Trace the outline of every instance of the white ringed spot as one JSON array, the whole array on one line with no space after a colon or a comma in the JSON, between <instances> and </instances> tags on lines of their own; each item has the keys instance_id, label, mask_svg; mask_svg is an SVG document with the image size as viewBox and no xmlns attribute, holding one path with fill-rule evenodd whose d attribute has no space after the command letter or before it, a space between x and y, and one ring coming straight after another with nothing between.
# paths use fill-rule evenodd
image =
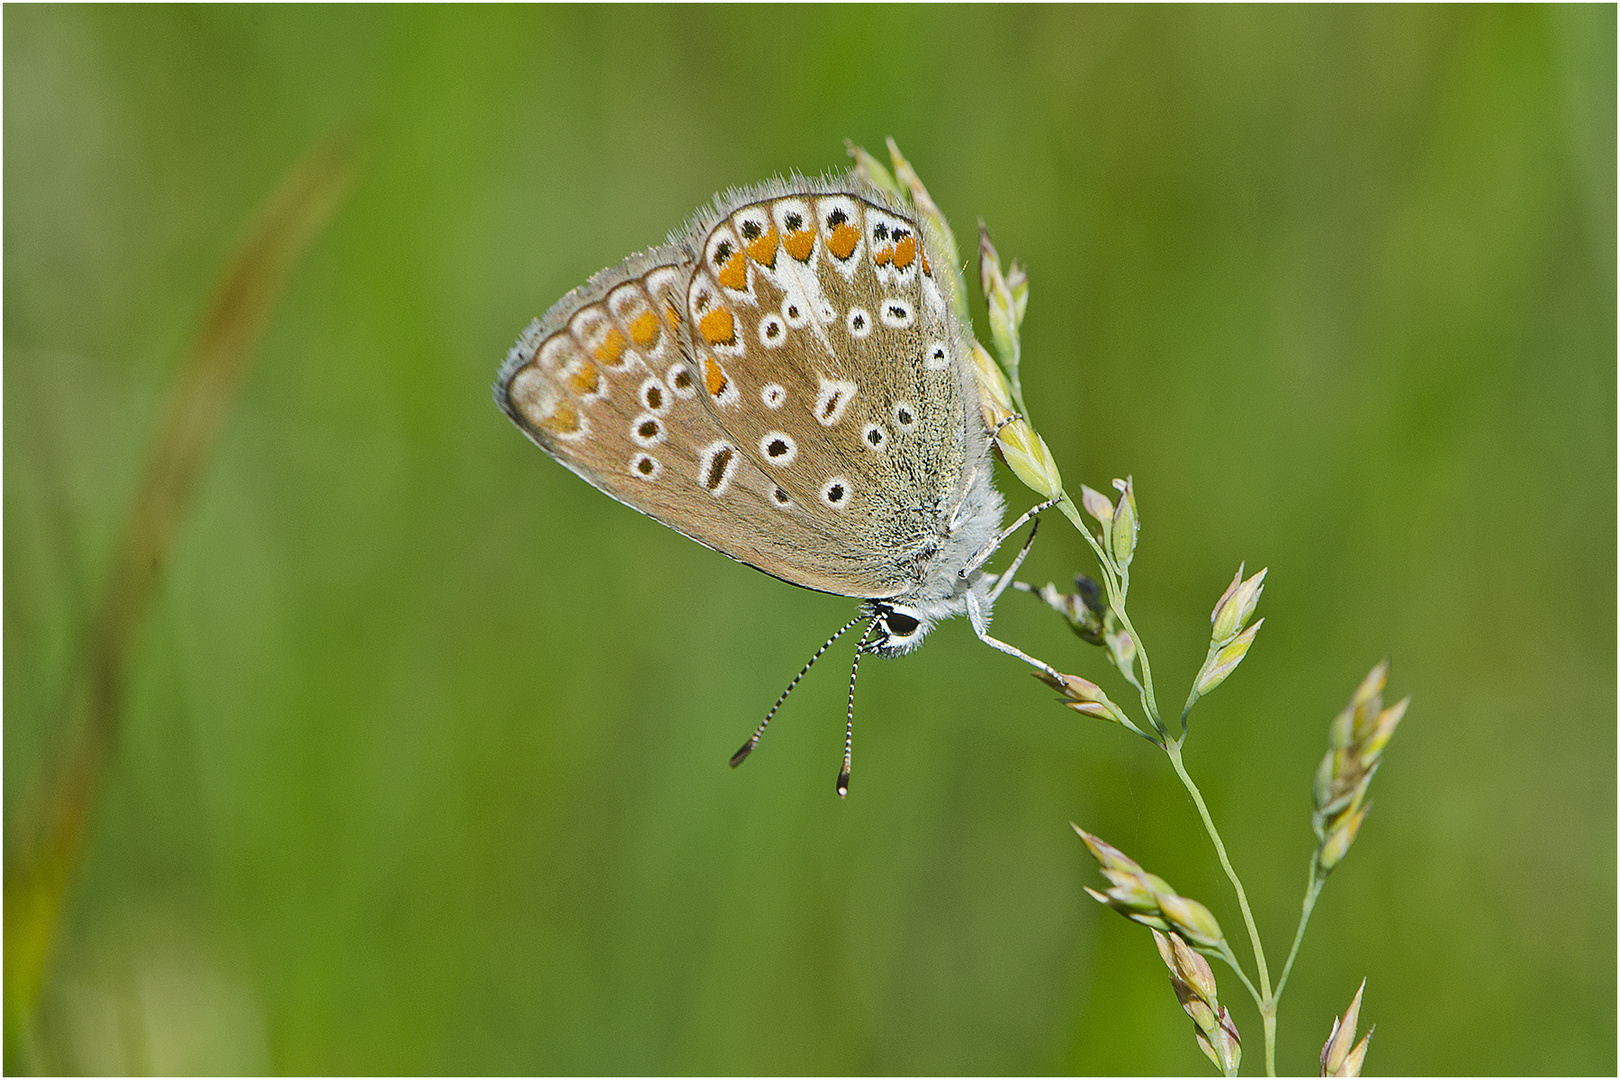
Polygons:
<instances>
[{"instance_id":1,"label":"white ringed spot","mask_svg":"<svg viewBox=\"0 0 1620 1080\"><path fill-rule=\"evenodd\" d=\"M902 432L908 433L915 429L916 421L916 414L911 404L907 401L902 400L895 403L891 412L896 424Z\"/></svg>"},{"instance_id":2,"label":"white ringed spot","mask_svg":"<svg viewBox=\"0 0 1620 1080\"><path fill-rule=\"evenodd\" d=\"M863 447L871 450L880 452L886 450L889 440L889 433L883 425L876 423L868 423L862 431Z\"/></svg>"},{"instance_id":3,"label":"white ringed spot","mask_svg":"<svg viewBox=\"0 0 1620 1080\"><path fill-rule=\"evenodd\" d=\"M879 315L884 325L893 329L901 329L911 326L915 320L915 311L911 304L903 299L890 298L884 300L881 305Z\"/></svg>"},{"instance_id":4,"label":"white ringed spot","mask_svg":"<svg viewBox=\"0 0 1620 1080\"><path fill-rule=\"evenodd\" d=\"M848 505L850 498L850 484L846 477L836 476L826 482L821 489L820 495L824 504L835 509L840 509Z\"/></svg>"},{"instance_id":5,"label":"white ringed spot","mask_svg":"<svg viewBox=\"0 0 1620 1080\"><path fill-rule=\"evenodd\" d=\"M868 337L871 331L872 320L869 314L865 309L858 306L852 306L847 313L845 321L846 328L850 336L858 340Z\"/></svg>"},{"instance_id":6,"label":"white ringed spot","mask_svg":"<svg viewBox=\"0 0 1620 1080\"><path fill-rule=\"evenodd\" d=\"M769 409L778 409L785 403L787 395L785 388L779 383L766 383L761 390L761 401Z\"/></svg>"},{"instance_id":7,"label":"white ringed spot","mask_svg":"<svg viewBox=\"0 0 1620 1080\"><path fill-rule=\"evenodd\" d=\"M778 348L786 342L786 326L783 318L775 314L770 314L760 321L758 329L758 336L761 343L768 349Z\"/></svg>"},{"instance_id":8,"label":"white ringed spot","mask_svg":"<svg viewBox=\"0 0 1620 1080\"><path fill-rule=\"evenodd\" d=\"M656 458L647 454L640 454L632 457L630 464L630 471L633 476L644 481L652 481L657 479L662 471L662 463Z\"/></svg>"},{"instance_id":9,"label":"white ringed spot","mask_svg":"<svg viewBox=\"0 0 1620 1080\"><path fill-rule=\"evenodd\" d=\"M840 422L846 409L858 391L858 385L852 381L832 380L821 376L819 393L812 411L819 423L830 428Z\"/></svg>"},{"instance_id":10,"label":"white ringed spot","mask_svg":"<svg viewBox=\"0 0 1620 1080\"><path fill-rule=\"evenodd\" d=\"M630 431L632 441L643 447L652 447L665 441L666 435L662 422L651 413L642 413L632 421Z\"/></svg>"},{"instance_id":11,"label":"white ringed spot","mask_svg":"<svg viewBox=\"0 0 1620 1080\"><path fill-rule=\"evenodd\" d=\"M779 239L774 233L767 208L760 203L742 209L733 215L732 222L745 246L751 260L767 268L774 267Z\"/></svg>"},{"instance_id":12,"label":"white ringed spot","mask_svg":"<svg viewBox=\"0 0 1620 1080\"><path fill-rule=\"evenodd\" d=\"M605 367L616 368L620 363L627 340L614 324L608 313L599 304L592 304L580 309L569 322L569 330L582 348L581 358L588 354L591 359Z\"/></svg>"},{"instance_id":13,"label":"white ringed spot","mask_svg":"<svg viewBox=\"0 0 1620 1080\"><path fill-rule=\"evenodd\" d=\"M669 409L670 405L667 388L655 375L644 380L639 391L639 399L652 414L661 416Z\"/></svg>"},{"instance_id":14,"label":"white ringed spot","mask_svg":"<svg viewBox=\"0 0 1620 1080\"><path fill-rule=\"evenodd\" d=\"M868 209L866 215L870 245L875 250L892 244L891 231L900 223L888 214L880 210Z\"/></svg>"},{"instance_id":15,"label":"white ringed spot","mask_svg":"<svg viewBox=\"0 0 1620 1080\"><path fill-rule=\"evenodd\" d=\"M698 473L698 481L716 497L723 496L737 469L739 457L734 447L722 440L709 445L702 453L700 467Z\"/></svg>"},{"instance_id":16,"label":"white ringed spot","mask_svg":"<svg viewBox=\"0 0 1620 1080\"><path fill-rule=\"evenodd\" d=\"M924 354L924 368L928 370L944 370L950 365L950 351L942 340L935 340L928 345Z\"/></svg>"},{"instance_id":17,"label":"white ringed spot","mask_svg":"<svg viewBox=\"0 0 1620 1080\"><path fill-rule=\"evenodd\" d=\"M761 437L759 447L761 455L773 466L784 467L792 463L797 457L797 445L791 436L781 431L770 431Z\"/></svg>"},{"instance_id":18,"label":"white ringed spot","mask_svg":"<svg viewBox=\"0 0 1620 1080\"><path fill-rule=\"evenodd\" d=\"M668 369L666 376L666 382L677 398L690 399L694 397L697 391L696 381L690 367L683 361L678 361Z\"/></svg>"},{"instance_id":19,"label":"white ringed spot","mask_svg":"<svg viewBox=\"0 0 1620 1080\"><path fill-rule=\"evenodd\" d=\"M809 325L810 315L804 301L800 298L793 296L788 296L782 303L782 314L787 326L794 329L801 329Z\"/></svg>"}]
</instances>

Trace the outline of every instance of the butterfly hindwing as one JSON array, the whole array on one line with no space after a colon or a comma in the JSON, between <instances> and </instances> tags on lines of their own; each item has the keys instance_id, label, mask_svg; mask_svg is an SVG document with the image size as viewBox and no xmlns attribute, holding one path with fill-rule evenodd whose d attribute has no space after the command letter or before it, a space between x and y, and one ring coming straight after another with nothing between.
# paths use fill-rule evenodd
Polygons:
<instances>
[{"instance_id":1,"label":"butterfly hindwing","mask_svg":"<svg viewBox=\"0 0 1620 1080\"><path fill-rule=\"evenodd\" d=\"M508 356L495 385L496 402L528 436L561 463L607 494L697 541L794 584L851 596L862 583L851 577L852 560L819 520L765 475L703 404L701 374L693 365L680 311L693 266L683 246L667 245L600 272L531 325Z\"/></svg>"}]
</instances>

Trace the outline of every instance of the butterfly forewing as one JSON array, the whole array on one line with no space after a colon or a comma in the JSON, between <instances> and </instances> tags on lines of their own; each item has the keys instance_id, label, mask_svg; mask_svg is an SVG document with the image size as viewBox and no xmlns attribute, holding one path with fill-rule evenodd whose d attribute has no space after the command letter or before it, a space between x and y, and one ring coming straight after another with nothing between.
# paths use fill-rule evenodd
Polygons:
<instances>
[{"instance_id":1,"label":"butterfly forewing","mask_svg":"<svg viewBox=\"0 0 1620 1080\"><path fill-rule=\"evenodd\" d=\"M678 304L692 270L679 248L662 248L633 258L620 267L602 271L535 322L510 353L496 384L496 397L503 410L543 449L600 490L698 541L798 585L841 593L847 591L848 567L832 537L758 469L702 404L700 383L685 350Z\"/></svg>"},{"instance_id":2,"label":"butterfly forewing","mask_svg":"<svg viewBox=\"0 0 1620 1080\"><path fill-rule=\"evenodd\" d=\"M920 564L937 545L940 522L963 489L969 419L958 362L964 339L952 323L914 222L873 195L872 200L810 184L799 190L758 189L734 197L700 238L684 307L702 397L715 419L766 475L829 534L851 538L858 563L856 596L896 595L914 587Z\"/></svg>"}]
</instances>

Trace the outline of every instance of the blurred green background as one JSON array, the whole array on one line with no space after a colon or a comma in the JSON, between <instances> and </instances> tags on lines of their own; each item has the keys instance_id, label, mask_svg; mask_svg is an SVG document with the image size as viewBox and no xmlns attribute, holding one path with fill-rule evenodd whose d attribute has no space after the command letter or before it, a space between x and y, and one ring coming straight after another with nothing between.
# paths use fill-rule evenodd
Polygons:
<instances>
[{"instance_id":1,"label":"blurred green background","mask_svg":"<svg viewBox=\"0 0 1620 1080\"><path fill-rule=\"evenodd\" d=\"M1309 785L1332 716L1378 657L1394 657L1390 695L1415 697L1372 792L1378 807L1324 894L1281 1014L1279 1066L1305 1072L1364 975L1373 1073L1613 1073L1616 1067L1616 21L1613 6L1576 8L8 8L4 15L4 768L8 882L57 729L82 622L102 591L166 392L245 220L310 144L338 127L364 131L369 153L351 197L293 274L190 505L136 652L124 718L19 1067L56 1071L729 1073L1207 1072L1147 934L1083 895L1102 880L1067 824L1076 820L1242 925L1189 801L1152 747L1064 710L1016 664L947 623L914 658L863 667L851 798L836 799L848 643L806 681L745 769L724 763L803 660L855 605L791 588L702 549L599 495L528 444L489 402L488 382L521 327L593 271L661 238L716 190L784 172L843 168L843 138L899 141L965 239L980 215L1032 274L1024 375L1032 411L1072 485L1134 473L1144 525L1131 599L1165 697L1178 701L1203 655L1209 609L1240 561L1269 566L1265 629L1244 667L1196 712L1188 756L1248 885L1276 968L1287 949L1310 856ZM999 608L999 635L1128 697L1101 658L1037 605L1011 594ZM1054 517L1023 576L1061 582L1093 565L1082 541ZM1233 976L1216 971L1258 1072L1260 1024ZM1035 500L1002 473L1015 507Z\"/></svg>"}]
</instances>

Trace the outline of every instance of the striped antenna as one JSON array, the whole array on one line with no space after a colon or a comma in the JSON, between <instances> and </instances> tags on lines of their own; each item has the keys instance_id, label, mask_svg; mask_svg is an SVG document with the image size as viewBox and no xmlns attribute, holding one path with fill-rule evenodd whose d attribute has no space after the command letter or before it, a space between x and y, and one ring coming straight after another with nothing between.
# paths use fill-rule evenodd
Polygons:
<instances>
[{"instance_id":1,"label":"striped antenna","mask_svg":"<svg viewBox=\"0 0 1620 1080\"><path fill-rule=\"evenodd\" d=\"M846 719L846 740L842 768L838 777L836 789L840 798L847 798L852 762L853 715L855 686L861 657L867 650L867 642L878 621L875 617L869 625L858 646L854 659L850 678Z\"/></svg>"},{"instance_id":2,"label":"striped antenna","mask_svg":"<svg viewBox=\"0 0 1620 1080\"><path fill-rule=\"evenodd\" d=\"M840 638L868 616L864 613L855 617L836 632L812 655L782 693L753 734L730 759L730 765L734 768L741 764L754 749L769 724L788 697L817 660Z\"/></svg>"}]
</instances>

